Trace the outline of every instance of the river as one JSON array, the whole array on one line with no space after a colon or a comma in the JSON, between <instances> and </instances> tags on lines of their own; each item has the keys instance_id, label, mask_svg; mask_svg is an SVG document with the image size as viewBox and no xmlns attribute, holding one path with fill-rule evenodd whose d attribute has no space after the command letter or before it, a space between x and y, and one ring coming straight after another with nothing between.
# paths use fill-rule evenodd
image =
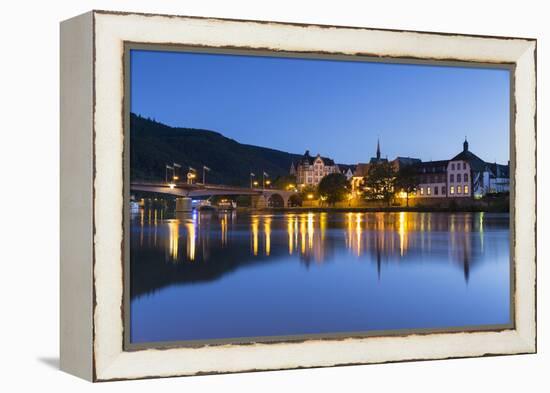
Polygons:
<instances>
[{"instance_id":1,"label":"river","mask_svg":"<svg viewBox=\"0 0 550 393\"><path fill-rule=\"evenodd\" d=\"M424 329L469 328L508 324L511 318L510 305L509 214L496 213L445 213L283 212L279 213L213 212L172 215L160 210L143 210L131 216L130 255L130 330L132 343L144 343L301 335L391 331Z\"/></svg>"}]
</instances>

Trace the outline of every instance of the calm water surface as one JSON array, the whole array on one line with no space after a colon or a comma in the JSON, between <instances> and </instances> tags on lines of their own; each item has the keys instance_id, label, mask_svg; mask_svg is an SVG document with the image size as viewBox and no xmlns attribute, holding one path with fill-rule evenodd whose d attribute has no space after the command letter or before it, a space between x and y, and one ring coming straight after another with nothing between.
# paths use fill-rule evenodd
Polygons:
<instances>
[{"instance_id":1,"label":"calm water surface","mask_svg":"<svg viewBox=\"0 0 550 393\"><path fill-rule=\"evenodd\" d=\"M459 327L510 323L509 214L471 213L278 213L274 214L230 213L194 213L168 217L164 211L144 210L131 217L131 339L132 343L374 331L380 330Z\"/></svg>"}]
</instances>

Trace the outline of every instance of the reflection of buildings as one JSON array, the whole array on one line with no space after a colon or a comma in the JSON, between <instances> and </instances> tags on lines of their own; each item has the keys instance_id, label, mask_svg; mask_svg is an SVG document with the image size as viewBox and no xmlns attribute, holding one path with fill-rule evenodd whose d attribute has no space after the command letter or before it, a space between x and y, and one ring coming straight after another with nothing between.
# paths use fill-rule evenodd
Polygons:
<instances>
[{"instance_id":1,"label":"reflection of buildings","mask_svg":"<svg viewBox=\"0 0 550 393\"><path fill-rule=\"evenodd\" d=\"M307 263L313 260L319 263L325 259L325 254L329 246L326 240L325 235L327 224L327 213L316 214L314 213L304 213L300 214L286 214L283 220L274 221L272 216L268 215L255 215L251 216L250 225L250 245L251 253L255 256L270 256L272 248L272 236L273 226L275 222L277 226L275 230L278 234L282 231L287 231L284 237L278 235L276 246L282 248L281 241L286 240L285 248L288 252L288 256L296 254Z\"/></svg>"},{"instance_id":2,"label":"reflection of buildings","mask_svg":"<svg viewBox=\"0 0 550 393\"><path fill-rule=\"evenodd\" d=\"M464 269L464 280L468 280L471 266L476 263L478 257L483 251L484 223L484 214L465 213L460 214L417 213L401 212L399 213L346 213L345 225L346 231L346 247L359 258L369 254L371 260L376 263L379 274L383 263L397 262L413 260L438 263L449 260Z\"/></svg>"},{"instance_id":3,"label":"reflection of buildings","mask_svg":"<svg viewBox=\"0 0 550 393\"><path fill-rule=\"evenodd\" d=\"M133 293L144 293L172 282L189 282L213 280L236 269L246 266L267 263L276 263L291 256L308 266L329 261L336 263L350 263L349 258L337 259L337 253L348 252L360 263L374 263L381 280L384 276L384 269L401 264L434 264L451 263L463 271L464 279L468 280L473 267L483 258L485 247L484 237L487 230L508 230L508 215L487 222L483 213L368 213L358 212L336 213L294 213L238 216L234 213L214 214L210 213L194 214L180 214L174 218L164 219L162 211L142 210L132 218L131 254ZM508 237L499 246L508 245Z\"/></svg>"}]
</instances>

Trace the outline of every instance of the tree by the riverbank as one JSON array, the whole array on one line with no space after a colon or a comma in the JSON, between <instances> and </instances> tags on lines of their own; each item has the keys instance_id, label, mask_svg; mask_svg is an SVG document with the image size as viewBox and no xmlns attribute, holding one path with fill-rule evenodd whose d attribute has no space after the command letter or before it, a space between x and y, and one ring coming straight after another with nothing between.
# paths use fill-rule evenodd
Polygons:
<instances>
[{"instance_id":1,"label":"tree by the riverbank","mask_svg":"<svg viewBox=\"0 0 550 393\"><path fill-rule=\"evenodd\" d=\"M333 205L337 202L343 201L349 193L349 184L346 178L343 174L337 173L332 173L322 178L320 184L319 182L318 191L319 195L326 200L329 205Z\"/></svg>"},{"instance_id":2,"label":"tree by the riverbank","mask_svg":"<svg viewBox=\"0 0 550 393\"><path fill-rule=\"evenodd\" d=\"M409 207L409 195L415 192L417 188L419 181L415 168L411 166L402 166L396 174L394 186L396 191L403 191L406 195L406 206Z\"/></svg>"},{"instance_id":3,"label":"tree by the riverbank","mask_svg":"<svg viewBox=\"0 0 550 393\"><path fill-rule=\"evenodd\" d=\"M387 204L389 206L393 197L395 188L395 180L396 176L392 164L388 162L378 162L380 163L371 164L368 171L368 174L364 183L365 189L365 195L367 199L374 200L384 200Z\"/></svg>"}]
</instances>

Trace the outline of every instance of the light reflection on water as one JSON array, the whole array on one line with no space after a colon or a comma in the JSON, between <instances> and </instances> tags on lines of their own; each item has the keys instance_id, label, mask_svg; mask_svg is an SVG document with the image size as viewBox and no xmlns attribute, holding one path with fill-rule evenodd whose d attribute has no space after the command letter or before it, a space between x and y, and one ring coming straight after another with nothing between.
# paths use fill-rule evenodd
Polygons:
<instances>
[{"instance_id":1,"label":"light reflection on water","mask_svg":"<svg viewBox=\"0 0 550 393\"><path fill-rule=\"evenodd\" d=\"M382 213L344 212L253 214L232 212L179 214L170 217L161 210L142 210L131 218L131 329L133 342L166 341L273 335L287 335L412 328L435 328L509 323L509 216L505 214L471 213Z\"/></svg>"}]
</instances>

